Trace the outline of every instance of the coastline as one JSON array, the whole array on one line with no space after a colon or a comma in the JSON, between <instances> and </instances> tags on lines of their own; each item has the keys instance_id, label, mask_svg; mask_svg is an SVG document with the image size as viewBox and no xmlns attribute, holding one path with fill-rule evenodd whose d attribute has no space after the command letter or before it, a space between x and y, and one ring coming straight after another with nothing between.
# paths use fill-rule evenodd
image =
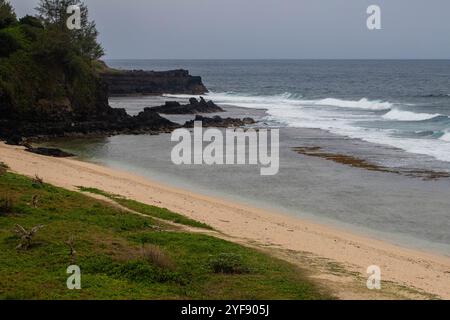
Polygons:
<instances>
[{"instance_id":1,"label":"coastline","mask_svg":"<svg viewBox=\"0 0 450 320\"><path fill-rule=\"evenodd\" d=\"M450 258L417 250L403 248L389 243L354 234L348 231L271 211L263 210L225 200L167 186L132 174L90 163L72 159L51 158L26 152L21 148L0 143L0 161L7 163L14 172L30 176L39 175L47 182L62 187L73 190L78 186L93 187L112 193L119 194L144 203L166 208L210 225L219 232L218 236L249 246L254 246L297 264L302 267L310 267L311 275L326 285L331 285L339 298L385 298L394 297L397 293L404 298L420 296L431 298L436 297L450 299ZM365 288L366 278L366 268L371 265L380 265L382 272L382 290L375 292ZM342 267L346 270L336 270L336 266Z\"/></svg>"}]
</instances>

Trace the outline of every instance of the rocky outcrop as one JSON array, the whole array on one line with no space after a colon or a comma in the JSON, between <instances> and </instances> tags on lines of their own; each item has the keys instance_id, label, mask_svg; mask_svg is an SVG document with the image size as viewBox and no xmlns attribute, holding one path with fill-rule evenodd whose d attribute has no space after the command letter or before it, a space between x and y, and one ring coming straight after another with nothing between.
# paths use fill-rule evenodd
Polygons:
<instances>
[{"instance_id":1,"label":"rocky outcrop","mask_svg":"<svg viewBox=\"0 0 450 320\"><path fill-rule=\"evenodd\" d=\"M202 81L201 77L197 76L191 76L187 70L178 70L155 72L157 71L129 70L123 71L109 69L100 73L101 78L108 86L110 96L133 95L152 95L168 93L171 94L188 94L199 95L208 92Z\"/></svg>"},{"instance_id":2,"label":"rocky outcrop","mask_svg":"<svg viewBox=\"0 0 450 320\"><path fill-rule=\"evenodd\" d=\"M13 121L0 121L0 138L4 139L10 144L21 144L25 141L41 140L42 139L56 137L76 137L99 136L122 134L155 134L163 132L169 132L180 126L162 117L156 112L147 109L135 116L131 116L126 113L124 109L113 109L112 107L104 117L89 121L60 121L56 122L42 121L35 122Z\"/></svg>"},{"instance_id":3,"label":"rocky outcrop","mask_svg":"<svg viewBox=\"0 0 450 320\"><path fill-rule=\"evenodd\" d=\"M207 113L211 113L224 112L224 110L211 101L206 102L202 96L199 101L195 98L189 99L189 104L182 105L178 102L174 101L168 101L162 106L157 107L153 107L150 109L158 113L167 114L188 114Z\"/></svg>"},{"instance_id":4,"label":"rocky outcrop","mask_svg":"<svg viewBox=\"0 0 450 320\"><path fill-rule=\"evenodd\" d=\"M0 138L11 144L21 144L26 140L37 140L54 137L71 137L100 136L120 134L137 134L146 133L153 134L170 131L180 126L162 117L158 113L151 110L145 110L136 116L129 116L125 110L110 107L108 101L108 87L99 79L94 91L93 103L89 107L79 106L69 99L58 101L39 101L38 105L30 112L25 114L4 113L0 114Z\"/></svg>"},{"instance_id":5,"label":"rocky outcrop","mask_svg":"<svg viewBox=\"0 0 450 320\"><path fill-rule=\"evenodd\" d=\"M76 155L61 150L59 149L54 148L36 147L28 146L26 150L26 151L37 154L59 158L72 157Z\"/></svg>"},{"instance_id":6,"label":"rocky outcrop","mask_svg":"<svg viewBox=\"0 0 450 320\"><path fill-rule=\"evenodd\" d=\"M202 115L197 115L194 120L188 121L185 123L184 127L189 128L194 128L194 121L201 121L203 127L218 127L223 128L236 127L240 127L257 123L254 119L250 118L239 119L235 118L223 118L219 116L215 116L211 118L200 116Z\"/></svg>"}]
</instances>

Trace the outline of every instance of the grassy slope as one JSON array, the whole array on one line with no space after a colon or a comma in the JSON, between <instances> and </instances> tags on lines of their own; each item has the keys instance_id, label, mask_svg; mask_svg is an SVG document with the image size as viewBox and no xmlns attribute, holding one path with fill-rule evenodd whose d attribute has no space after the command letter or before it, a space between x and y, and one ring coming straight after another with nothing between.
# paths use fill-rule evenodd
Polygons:
<instances>
[{"instance_id":1,"label":"grassy slope","mask_svg":"<svg viewBox=\"0 0 450 320\"><path fill-rule=\"evenodd\" d=\"M98 189L94 188L79 187L80 191L92 193L104 196L113 200L124 207L147 215L166 220L176 223L194 227L212 230L212 228L206 224L196 221L179 214L173 212L165 208L161 208L154 206L148 205L129 199L119 196L108 193Z\"/></svg>"},{"instance_id":2,"label":"grassy slope","mask_svg":"<svg viewBox=\"0 0 450 320\"><path fill-rule=\"evenodd\" d=\"M13 213L0 212L0 299L319 299L328 297L305 277L301 270L285 262L275 259L257 251L209 236L179 232L155 220L123 212L107 204L78 193L47 185L34 184L29 178L10 173L0 174L0 198L9 197L13 200ZM251 272L242 274L217 274L212 271L210 261L224 252L240 255L243 265ZM75 248L77 252L77 262L82 272L82 290L72 290L66 289L66 268L70 265L69 248L65 243L72 235L75 239ZM33 246L27 251L14 249L19 241L13 230L16 223L28 229L40 223L46 226L36 234ZM142 256L142 244L152 244L160 247L173 263L173 267L159 267ZM30 203L33 195L39 195L38 207L34 208Z\"/></svg>"}]
</instances>

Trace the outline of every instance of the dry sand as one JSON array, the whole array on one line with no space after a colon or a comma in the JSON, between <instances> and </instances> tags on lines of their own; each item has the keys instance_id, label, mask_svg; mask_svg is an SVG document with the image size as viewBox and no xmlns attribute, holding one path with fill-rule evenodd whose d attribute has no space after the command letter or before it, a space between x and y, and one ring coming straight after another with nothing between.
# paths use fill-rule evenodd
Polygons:
<instances>
[{"instance_id":1,"label":"dry sand","mask_svg":"<svg viewBox=\"0 0 450 320\"><path fill-rule=\"evenodd\" d=\"M437 298L450 299L450 257L443 256L404 248L368 237L357 235L340 229L277 213L254 208L248 206L171 187L128 173L94 164L71 159L59 159L42 156L26 152L20 147L10 146L0 143L0 161L9 165L12 171L29 176L37 174L47 182L68 189L75 190L77 186L94 187L108 192L122 195L144 203L164 207L210 225L218 231L217 236L260 249L297 264L306 270L312 278L332 291L337 297L346 299ZM369 290L366 286L367 275L366 270L369 265L379 265L382 272L382 290Z\"/></svg>"}]
</instances>

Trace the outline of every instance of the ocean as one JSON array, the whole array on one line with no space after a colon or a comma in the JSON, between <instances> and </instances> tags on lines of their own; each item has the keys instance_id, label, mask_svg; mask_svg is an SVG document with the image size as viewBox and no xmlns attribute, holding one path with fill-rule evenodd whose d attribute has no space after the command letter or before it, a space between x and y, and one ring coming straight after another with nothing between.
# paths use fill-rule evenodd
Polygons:
<instances>
[{"instance_id":1,"label":"ocean","mask_svg":"<svg viewBox=\"0 0 450 320\"><path fill-rule=\"evenodd\" d=\"M207 194L337 226L410 247L436 251L450 255L450 178L431 180L405 174L371 171L299 154L292 148L305 147L320 147L326 152L353 156L396 171L413 172L423 170L450 172L450 61L374 61L254 60L109 60L107 64L116 68L153 70L188 69L192 75L200 75L210 92L204 96L227 109L221 116L250 116L258 120L258 126L280 127L280 171L276 176L263 177L259 175L259 168L252 166L176 166L170 162L171 143L170 134L133 136L122 135L107 138L52 141L47 144L74 152L82 158L139 174L161 182ZM177 95L111 98L109 103L114 107L124 107L131 114L136 114L145 107L160 105L166 100L186 101L191 96ZM170 116L170 120L182 122L190 116Z\"/></svg>"},{"instance_id":2,"label":"ocean","mask_svg":"<svg viewBox=\"0 0 450 320\"><path fill-rule=\"evenodd\" d=\"M304 60L241 60L208 61L202 60L179 61L175 60L145 60L141 61L125 60L114 60L107 63L113 67L130 69L161 70L180 68L188 69L193 75L201 75L210 92L207 97L218 103L251 108L263 108L268 110L267 120L277 126L324 129L333 133L402 149L408 152L427 155L438 160L450 162L450 61L408 61L396 60L390 61L352 60L320 61Z\"/></svg>"}]
</instances>

